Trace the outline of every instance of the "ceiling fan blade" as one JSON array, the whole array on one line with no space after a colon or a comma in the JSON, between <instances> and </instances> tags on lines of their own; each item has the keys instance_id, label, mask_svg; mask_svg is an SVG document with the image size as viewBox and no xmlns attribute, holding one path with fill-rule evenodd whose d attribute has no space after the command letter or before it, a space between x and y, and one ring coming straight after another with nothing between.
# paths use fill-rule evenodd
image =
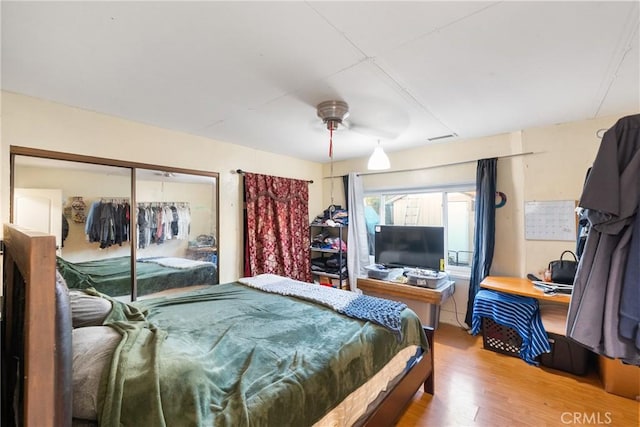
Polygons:
<instances>
[{"instance_id":1,"label":"ceiling fan blade","mask_svg":"<svg viewBox=\"0 0 640 427\"><path fill-rule=\"evenodd\" d=\"M348 129L358 133L362 135L372 137L378 139L392 140L398 137L400 133L380 128L375 128L351 122L348 119L343 125Z\"/></svg>"}]
</instances>

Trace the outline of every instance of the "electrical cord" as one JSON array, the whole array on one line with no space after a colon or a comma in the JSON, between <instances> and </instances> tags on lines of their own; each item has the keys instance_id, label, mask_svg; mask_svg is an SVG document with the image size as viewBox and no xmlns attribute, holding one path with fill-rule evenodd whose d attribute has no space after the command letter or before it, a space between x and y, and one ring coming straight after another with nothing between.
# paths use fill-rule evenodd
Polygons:
<instances>
[{"instance_id":1,"label":"electrical cord","mask_svg":"<svg viewBox=\"0 0 640 427\"><path fill-rule=\"evenodd\" d=\"M467 331L471 329L462 323L461 323L458 317L457 304L455 298L455 280L454 282L454 291L451 295L451 298L453 302L454 308L455 317L456 321L461 328ZM446 276L446 279L449 280L451 279L449 274L445 272Z\"/></svg>"},{"instance_id":2,"label":"electrical cord","mask_svg":"<svg viewBox=\"0 0 640 427\"><path fill-rule=\"evenodd\" d=\"M453 302L456 321L461 328L467 331L471 329L467 327L468 326L462 324L458 318L457 305L455 298L454 292L451 296L451 298Z\"/></svg>"}]
</instances>

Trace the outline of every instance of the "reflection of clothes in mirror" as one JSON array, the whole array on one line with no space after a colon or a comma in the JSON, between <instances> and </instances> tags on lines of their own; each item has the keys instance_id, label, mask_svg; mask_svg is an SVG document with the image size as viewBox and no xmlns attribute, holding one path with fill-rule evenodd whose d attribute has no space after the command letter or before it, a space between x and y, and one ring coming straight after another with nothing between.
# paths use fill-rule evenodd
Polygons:
<instances>
[{"instance_id":1,"label":"reflection of clothes in mirror","mask_svg":"<svg viewBox=\"0 0 640 427\"><path fill-rule=\"evenodd\" d=\"M68 236L69 232L69 224L67 218L62 213L62 239L61 246L64 247L64 242Z\"/></svg>"}]
</instances>

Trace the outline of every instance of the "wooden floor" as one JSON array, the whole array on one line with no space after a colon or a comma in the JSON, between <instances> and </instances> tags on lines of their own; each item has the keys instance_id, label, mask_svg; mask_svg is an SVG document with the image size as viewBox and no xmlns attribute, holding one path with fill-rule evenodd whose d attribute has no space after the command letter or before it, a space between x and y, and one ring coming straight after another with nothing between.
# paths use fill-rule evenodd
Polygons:
<instances>
[{"instance_id":1,"label":"wooden floor","mask_svg":"<svg viewBox=\"0 0 640 427\"><path fill-rule=\"evenodd\" d=\"M441 323L435 334L435 396L419 391L397 425L401 427L418 426L452 427L463 426L530 426L534 427L547 426L587 425L640 426L639 402L604 392L595 367L585 376L577 376L556 370L531 366L520 359L482 349L482 336L472 336L462 329L451 325Z\"/></svg>"}]
</instances>

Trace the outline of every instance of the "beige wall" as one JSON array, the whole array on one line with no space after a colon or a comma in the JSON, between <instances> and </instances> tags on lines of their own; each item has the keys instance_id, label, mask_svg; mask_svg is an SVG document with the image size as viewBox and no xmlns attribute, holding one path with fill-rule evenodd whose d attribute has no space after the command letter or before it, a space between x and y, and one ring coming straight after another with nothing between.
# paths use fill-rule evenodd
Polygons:
<instances>
[{"instance_id":1,"label":"beige wall","mask_svg":"<svg viewBox=\"0 0 640 427\"><path fill-rule=\"evenodd\" d=\"M354 171L363 173L363 184L366 189L422 187L435 183L457 184L475 182L475 160L482 158L499 157L497 189L507 195L508 201L504 207L497 210L496 227L496 246L492 274L523 276L530 272L537 272L565 249L574 249L575 242L533 241L524 239L524 201L539 201L576 200L580 197L586 171L595 158L600 142L596 134L598 130L611 127L624 114L612 117L527 130L485 138L430 145L400 152L388 152L393 167L388 173L367 175L366 158L334 163L334 175L341 175ZM329 205L328 182L325 181L324 205ZM341 183L336 194L336 202L340 204L343 200ZM392 172L399 169L429 168L424 170L404 172ZM468 163L447 166L438 166L467 161ZM325 176L329 176L329 166L325 165ZM534 154L517 155L530 152Z\"/></svg>"},{"instance_id":2,"label":"beige wall","mask_svg":"<svg viewBox=\"0 0 640 427\"><path fill-rule=\"evenodd\" d=\"M322 168L320 164L269 153L240 146L142 124L12 93L2 92L2 116L0 161L2 165L0 179L0 218L4 224L9 221L9 146L13 145L115 159L215 172L220 173L220 282L236 280L242 273L242 205L239 176L233 172L239 168L247 171L315 181L310 186L310 217L314 216L322 210Z\"/></svg>"},{"instance_id":3,"label":"beige wall","mask_svg":"<svg viewBox=\"0 0 640 427\"><path fill-rule=\"evenodd\" d=\"M208 171L220 172L220 210L221 282L233 280L241 274L242 220L239 178L233 171L238 168L255 172L314 180L310 187L310 218L320 213L333 201L337 204L345 203L341 179L334 179L331 193L331 179L322 179L332 174L330 165L303 161L182 133L167 130L10 93L3 93L1 132L2 138L0 187L1 193L0 205L2 222L7 222L9 217L9 145L15 145ZM423 168L417 171L366 175L363 181L366 188L399 188L423 186L433 182L457 184L475 182L475 161L481 158L502 157L498 162L498 189L508 196L507 205L497 211L496 247L491 274L523 276L530 272L538 273L565 249L574 249L574 243L567 241L533 241L524 239L524 201L574 200L579 198L586 170L595 158L600 142L596 134L598 130L608 128L628 112L604 118L517 131L507 134L448 143L433 144L400 152L392 152L392 146L386 146L394 171ZM366 172L367 157L333 164L333 176L340 176L352 171ZM463 279L456 279L457 312L463 314L466 306L467 282ZM451 301L443 307L442 320L455 323L455 312ZM518 155L527 151L535 154Z\"/></svg>"},{"instance_id":4,"label":"beige wall","mask_svg":"<svg viewBox=\"0 0 640 427\"><path fill-rule=\"evenodd\" d=\"M393 168L387 173L367 175L366 158L334 163L334 176L355 172L363 172L364 189L388 189L427 186L434 183L457 184L475 182L476 159L499 157L497 175L497 189L507 194L507 204L496 211L496 244L491 274L525 277L527 273L540 273L552 259L556 259L564 249L575 250L575 241L537 241L524 239L524 201L543 201L576 200L580 197L586 171L596 156L600 143L597 133L599 129L608 129L620 118L630 113L623 113L616 116L533 129L528 129L507 134L455 142L434 144L400 152L392 152L391 142L385 146ZM456 281L455 303L451 300L442 307L441 321L456 324L455 313L462 322L466 308L469 281L460 276ZM329 205L329 180L325 180L324 205ZM343 203L341 182L335 194L336 204ZM330 176L329 164L324 166L324 176ZM418 168L428 169L406 172L393 172ZM530 152L534 154L517 155Z\"/></svg>"}]
</instances>

